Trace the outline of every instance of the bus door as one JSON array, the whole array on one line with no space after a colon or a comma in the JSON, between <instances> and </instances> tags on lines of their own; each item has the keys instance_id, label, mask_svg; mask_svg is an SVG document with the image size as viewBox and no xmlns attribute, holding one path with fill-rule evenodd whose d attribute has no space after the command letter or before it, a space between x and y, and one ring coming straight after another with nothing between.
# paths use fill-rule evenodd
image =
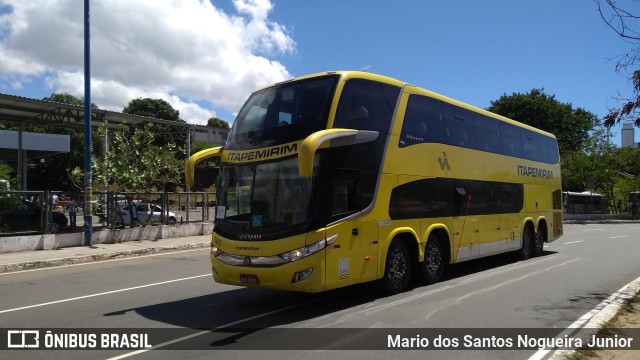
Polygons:
<instances>
[{"instance_id":1,"label":"bus door","mask_svg":"<svg viewBox=\"0 0 640 360\"><path fill-rule=\"evenodd\" d=\"M366 278L370 280L374 279L377 274L377 267L375 261L375 257L377 253L373 251L376 243L372 248L368 260L363 256L364 240L369 241L367 235L372 226L365 226L362 221L358 219L352 219L340 223L327 228L326 233L329 240L333 236L337 235L337 240L328 246L326 253L326 288L331 289L361 282L364 274ZM375 275L370 276L367 274L373 271Z\"/></svg>"},{"instance_id":2,"label":"bus door","mask_svg":"<svg viewBox=\"0 0 640 360\"><path fill-rule=\"evenodd\" d=\"M472 200L470 194L465 187L457 187L455 196L454 207L455 214L453 217L453 230L454 244L458 244L456 260L458 262L478 258L479 254L479 221L477 215L469 215L470 205Z\"/></svg>"},{"instance_id":3,"label":"bus door","mask_svg":"<svg viewBox=\"0 0 640 360\"><path fill-rule=\"evenodd\" d=\"M326 228L327 240L337 235L334 242L327 247L326 254L326 288L330 289L360 282L365 259L361 256L363 239L367 236L369 227L365 228L361 217L348 218L360 210L359 181L359 171L343 171L332 171L327 189L327 222L335 224Z\"/></svg>"}]
</instances>

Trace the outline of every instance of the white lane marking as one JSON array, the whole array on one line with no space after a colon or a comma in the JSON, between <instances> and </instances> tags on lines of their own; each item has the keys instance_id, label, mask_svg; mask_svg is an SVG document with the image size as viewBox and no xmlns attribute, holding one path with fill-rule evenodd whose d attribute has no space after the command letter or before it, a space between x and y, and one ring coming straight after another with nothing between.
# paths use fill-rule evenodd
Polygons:
<instances>
[{"instance_id":1,"label":"white lane marking","mask_svg":"<svg viewBox=\"0 0 640 360\"><path fill-rule=\"evenodd\" d=\"M107 295L150 287L172 283L181 281L190 280L198 278L207 276L211 276L210 272L209 274L199 275L177 279L160 282L127 288L110 291L71 298L59 300L38 304L21 307L10 309L0 311L0 314L40 307L61 303L74 301L89 298Z\"/></svg>"},{"instance_id":2,"label":"white lane marking","mask_svg":"<svg viewBox=\"0 0 640 360\"><path fill-rule=\"evenodd\" d=\"M600 327L616 315L627 299L633 298L640 290L640 276L626 285L596 306L573 323L566 328L563 332L556 336L556 338L570 337L580 332L581 328L590 329ZM551 355L550 359L564 359L575 350L558 350ZM538 351L527 360L541 360L554 349L543 349Z\"/></svg>"},{"instance_id":3,"label":"white lane marking","mask_svg":"<svg viewBox=\"0 0 640 360\"><path fill-rule=\"evenodd\" d=\"M108 360L117 360L127 358L136 355L144 353L148 351L165 347L172 344L177 343L209 333L239 324L264 317L305 305L317 301L318 299L308 301L292 305L253 316L215 327L208 330L204 330L196 333L155 345L150 348L135 351L107 359Z\"/></svg>"},{"instance_id":4,"label":"white lane marking","mask_svg":"<svg viewBox=\"0 0 640 360\"><path fill-rule=\"evenodd\" d=\"M574 241L562 243L566 245L567 244L580 243L584 241L585 240L577 240L579 241Z\"/></svg>"},{"instance_id":5,"label":"white lane marking","mask_svg":"<svg viewBox=\"0 0 640 360\"><path fill-rule=\"evenodd\" d=\"M11 275L30 272L41 271L46 270L51 271L55 269L60 269L69 267L73 267L91 265L103 263L130 260L151 257L170 255L183 253L204 250L209 250L208 246L202 248L192 249L186 250L174 251L145 255L137 255L124 258L106 260L102 260L92 261L82 263L65 265L46 267L34 269L15 271L3 273L0 273L0 276ZM57 260L56 258L51 260Z\"/></svg>"},{"instance_id":6,"label":"white lane marking","mask_svg":"<svg viewBox=\"0 0 640 360\"><path fill-rule=\"evenodd\" d=\"M619 236L615 236L609 237L610 239L623 238L628 238L628 236L626 235L623 235Z\"/></svg>"},{"instance_id":7,"label":"white lane marking","mask_svg":"<svg viewBox=\"0 0 640 360\"><path fill-rule=\"evenodd\" d=\"M593 229L583 229L583 231L602 231L606 229L601 228L595 228Z\"/></svg>"}]
</instances>

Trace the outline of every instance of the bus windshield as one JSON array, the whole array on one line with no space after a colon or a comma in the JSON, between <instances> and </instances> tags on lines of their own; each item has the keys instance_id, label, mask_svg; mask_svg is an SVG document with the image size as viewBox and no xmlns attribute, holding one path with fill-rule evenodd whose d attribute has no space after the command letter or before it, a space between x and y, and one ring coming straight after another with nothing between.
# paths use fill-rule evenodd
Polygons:
<instances>
[{"instance_id":1,"label":"bus windshield","mask_svg":"<svg viewBox=\"0 0 640 360\"><path fill-rule=\"evenodd\" d=\"M225 149L232 149L239 150L277 145L301 139L314 132L326 128L328 114L338 75L329 75L311 79L285 83L255 92L248 100L239 112L229 136Z\"/></svg>"},{"instance_id":2,"label":"bus windshield","mask_svg":"<svg viewBox=\"0 0 640 360\"><path fill-rule=\"evenodd\" d=\"M291 158L281 161L239 166L225 166L221 167L218 201L218 209L216 217L222 228L232 227L237 231L248 233L256 231L262 233L291 231L293 227L297 227L310 223L310 207L313 178L299 178L298 173L297 158Z\"/></svg>"}]
</instances>

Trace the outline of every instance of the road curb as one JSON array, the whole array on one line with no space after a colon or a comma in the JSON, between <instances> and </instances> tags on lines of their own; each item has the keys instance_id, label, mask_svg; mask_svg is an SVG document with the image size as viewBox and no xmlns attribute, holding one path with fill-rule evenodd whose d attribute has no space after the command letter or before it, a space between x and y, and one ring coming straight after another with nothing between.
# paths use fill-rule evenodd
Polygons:
<instances>
[{"instance_id":1,"label":"road curb","mask_svg":"<svg viewBox=\"0 0 640 360\"><path fill-rule=\"evenodd\" d=\"M140 256L185 250L210 247L210 243L191 243L186 244L167 246L161 246L137 249L111 252L99 254L65 257L49 259L28 261L19 263L5 264L0 264L0 273L4 273L45 268L66 265L87 263L92 262L126 258Z\"/></svg>"},{"instance_id":2,"label":"road curb","mask_svg":"<svg viewBox=\"0 0 640 360\"><path fill-rule=\"evenodd\" d=\"M582 317L585 319L585 323L576 328L575 331L578 335L582 330L586 329L588 334L594 334L619 313L620 310L628 300L634 298L640 291L640 276L614 293L608 298ZM564 350L555 350L547 360L562 360L567 359L576 352L576 349L568 349ZM532 357L529 360L537 359L538 358Z\"/></svg>"}]
</instances>

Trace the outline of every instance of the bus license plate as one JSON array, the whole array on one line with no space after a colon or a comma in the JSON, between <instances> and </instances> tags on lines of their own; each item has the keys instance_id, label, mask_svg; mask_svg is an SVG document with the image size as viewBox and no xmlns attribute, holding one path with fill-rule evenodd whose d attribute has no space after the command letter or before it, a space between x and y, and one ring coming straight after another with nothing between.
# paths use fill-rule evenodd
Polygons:
<instances>
[{"instance_id":1,"label":"bus license plate","mask_svg":"<svg viewBox=\"0 0 640 360\"><path fill-rule=\"evenodd\" d=\"M259 280L257 275L253 274L240 274L240 279L241 283L252 284L259 284Z\"/></svg>"}]
</instances>

